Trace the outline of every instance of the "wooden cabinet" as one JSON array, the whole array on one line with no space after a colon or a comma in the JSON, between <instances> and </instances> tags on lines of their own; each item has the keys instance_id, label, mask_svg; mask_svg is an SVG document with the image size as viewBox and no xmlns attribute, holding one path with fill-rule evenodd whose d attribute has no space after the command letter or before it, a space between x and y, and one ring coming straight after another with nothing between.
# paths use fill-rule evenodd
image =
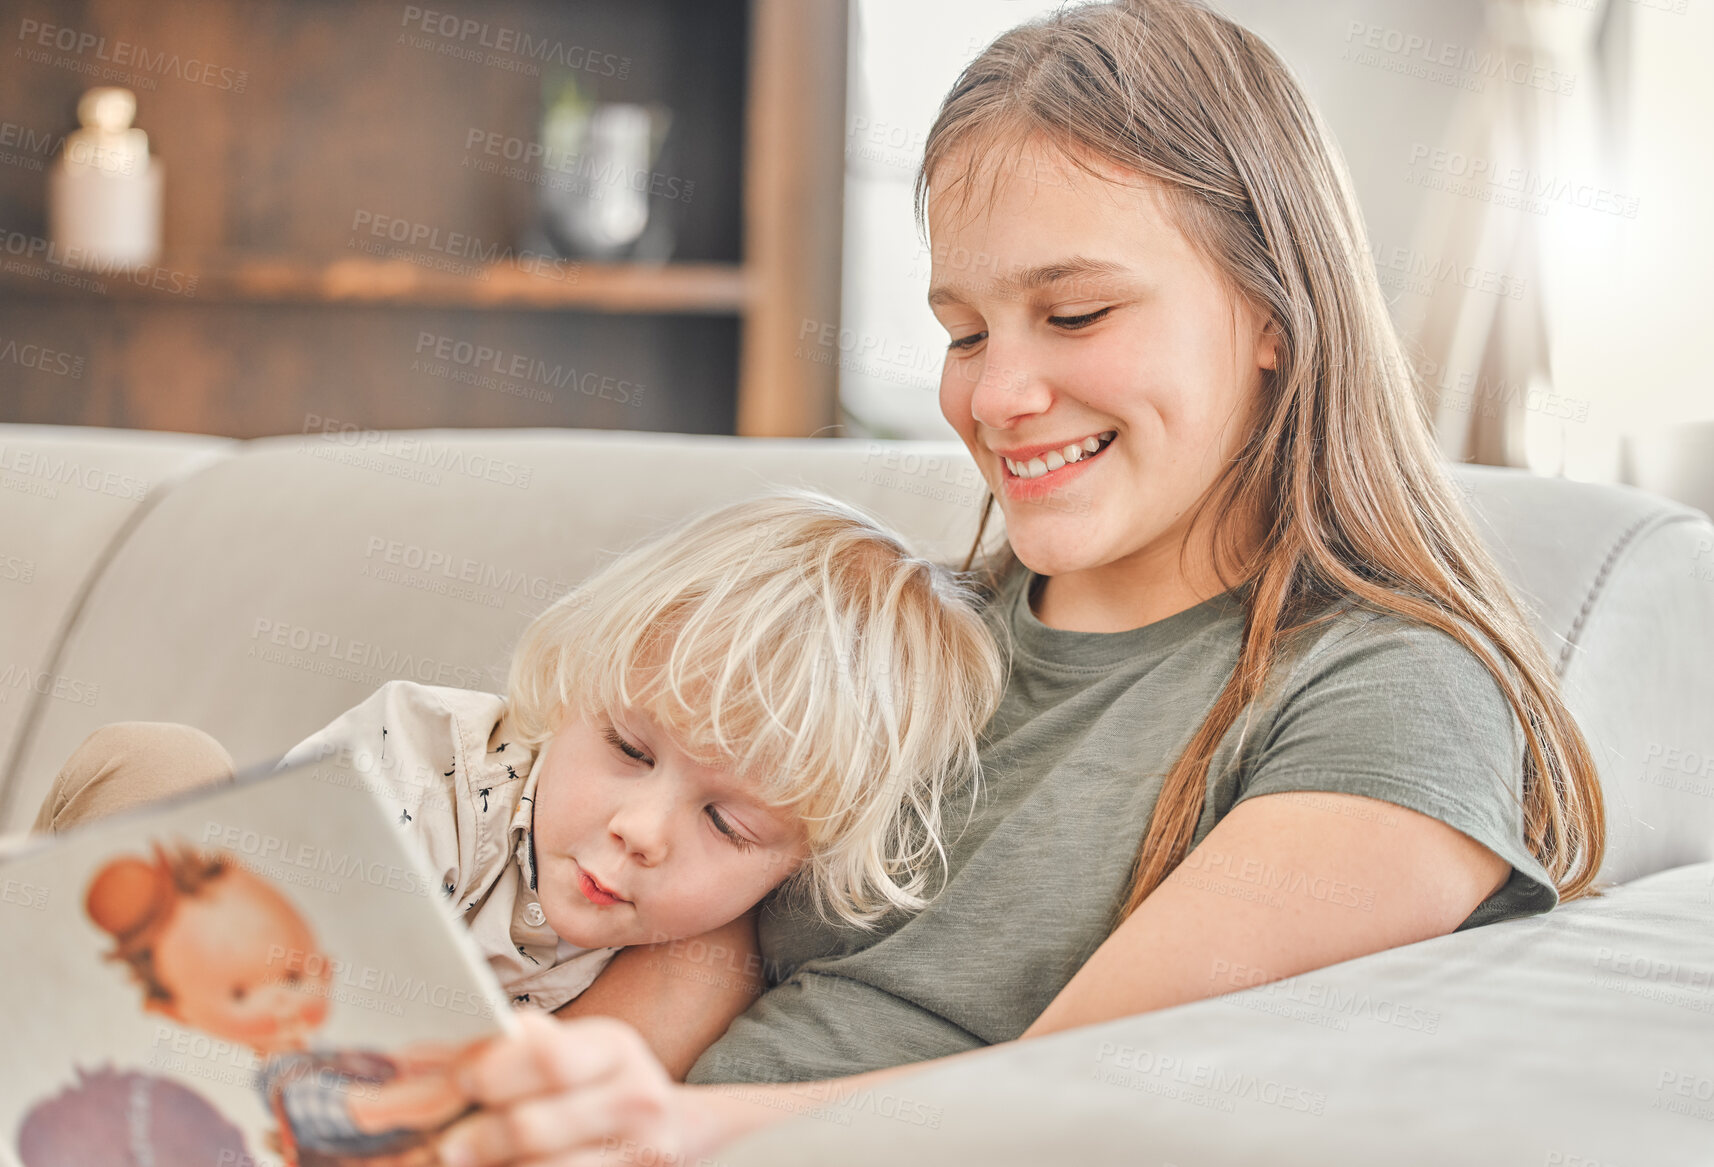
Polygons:
<instances>
[{"instance_id":1,"label":"wooden cabinet","mask_svg":"<svg viewBox=\"0 0 1714 1167\"><path fill-rule=\"evenodd\" d=\"M532 0L414 5L332 0L97 0L73 6L37 1L0 4L8 46L0 81L0 418L256 436L334 422L366 428L572 426L764 435L814 435L835 421L836 369L799 355L799 337L838 319L846 33L845 0ZM658 103L672 112L663 154L649 182L651 214L670 222L676 241L667 263L559 261L531 236L539 187L565 177L539 161L543 95L570 74L597 100ZM166 173L165 251L153 269L95 271L67 267L45 242L45 170L85 87L122 83L138 94L138 119Z\"/></svg>"}]
</instances>

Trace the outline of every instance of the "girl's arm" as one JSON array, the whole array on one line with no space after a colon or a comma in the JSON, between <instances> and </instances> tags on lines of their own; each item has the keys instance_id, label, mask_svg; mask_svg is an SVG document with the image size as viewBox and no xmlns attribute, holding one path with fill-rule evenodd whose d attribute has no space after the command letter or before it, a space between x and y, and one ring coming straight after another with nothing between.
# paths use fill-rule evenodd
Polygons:
<instances>
[{"instance_id":1,"label":"girl's arm","mask_svg":"<svg viewBox=\"0 0 1714 1167\"><path fill-rule=\"evenodd\" d=\"M696 1060L765 989L756 934L756 908L728 924L692 939L629 947L617 953L588 989L555 1012L561 1020L599 1016L621 1019L639 1031L674 1082L682 1082Z\"/></svg>"},{"instance_id":2,"label":"girl's arm","mask_svg":"<svg viewBox=\"0 0 1714 1167\"><path fill-rule=\"evenodd\" d=\"M1354 795L1280 793L1248 799L1229 812L1170 877L1108 937L1019 1040L1203 999L1450 932L1507 879L1508 862L1452 827L1407 809ZM607 1138L694 1161L732 1140L903 1074L987 1054L992 1047L821 1083L676 1086L648 1062L646 1048L622 1027L570 1028L533 1029L515 1042L492 1045L471 1059L467 1090L487 1108L454 1126L446 1151L470 1150L471 1158L447 1157L455 1167L508 1163L575 1147L599 1148ZM628 1116L616 1131L612 1114Z\"/></svg>"},{"instance_id":3,"label":"girl's arm","mask_svg":"<svg viewBox=\"0 0 1714 1167\"><path fill-rule=\"evenodd\" d=\"M1511 867L1504 859L1450 826L1408 809L1352 795L1282 793L1249 799L1233 809L1178 868L1107 938L1018 1041L1216 996L1451 932L1508 879ZM715 1147L790 1116L791 1111L833 1105L840 1092L859 1092L889 1078L985 1053L992 1047L818 1084L821 1101L803 1086L687 1087L708 1094L690 1107Z\"/></svg>"}]
</instances>

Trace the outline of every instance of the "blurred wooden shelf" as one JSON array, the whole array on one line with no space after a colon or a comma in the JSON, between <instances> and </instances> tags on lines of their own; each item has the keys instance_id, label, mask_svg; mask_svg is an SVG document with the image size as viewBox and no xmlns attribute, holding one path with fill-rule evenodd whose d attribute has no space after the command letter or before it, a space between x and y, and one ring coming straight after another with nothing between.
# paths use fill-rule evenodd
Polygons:
<instances>
[{"instance_id":1,"label":"blurred wooden shelf","mask_svg":"<svg viewBox=\"0 0 1714 1167\"><path fill-rule=\"evenodd\" d=\"M90 78L79 70L101 52L84 47L46 60L8 60L0 76L0 104L23 152L0 171L0 321L36 357L0 362L0 421L144 428L245 437L298 431L311 414L373 429L550 426L780 436L837 432L840 349L818 341L840 321L848 0L523 0L450 5L490 23L408 9L384 1L104 0L76 8L78 36L103 44L145 44L176 61L219 62L246 84L239 94L172 76L139 89L139 124L167 168L162 230L168 253L151 269L96 272L60 265L40 241L48 217L43 166ZM676 263L537 263L514 247L539 215L546 180L584 164L543 142L544 111L574 78L582 100L661 107L672 115L655 157L627 179L669 226ZM16 0L5 19L45 29L67 21L60 0ZM513 369L559 371L550 392ZM600 385L647 387L622 399Z\"/></svg>"},{"instance_id":2,"label":"blurred wooden shelf","mask_svg":"<svg viewBox=\"0 0 1714 1167\"><path fill-rule=\"evenodd\" d=\"M0 296L48 294L207 302L387 305L520 310L575 310L612 313L734 315L744 312L749 300L749 281L743 265L712 263L631 264L554 260L477 263L429 255L407 259L352 256L324 262L276 257L164 257L153 266L131 270L90 271L40 260L13 257L0 264Z\"/></svg>"}]
</instances>

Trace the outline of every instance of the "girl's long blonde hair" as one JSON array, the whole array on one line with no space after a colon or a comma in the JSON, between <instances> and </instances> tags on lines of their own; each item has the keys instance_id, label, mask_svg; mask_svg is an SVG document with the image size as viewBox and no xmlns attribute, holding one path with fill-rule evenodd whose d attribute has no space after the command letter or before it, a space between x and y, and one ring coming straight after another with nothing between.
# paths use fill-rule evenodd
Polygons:
<instances>
[{"instance_id":1,"label":"girl's long blonde hair","mask_svg":"<svg viewBox=\"0 0 1714 1167\"><path fill-rule=\"evenodd\" d=\"M1278 337L1278 362L1257 397L1246 444L1205 493L1190 519L1213 507L1215 570L1223 583L1243 588L1246 620L1238 663L1209 714L1167 775L1142 843L1119 921L1124 919L1186 858L1202 811L1211 757L1236 718L1259 693L1287 640L1324 619L1329 602L1341 597L1439 629L1463 644L1488 666L1523 727L1527 745L1522 779L1525 843L1552 876L1563 902L1592 894L1606 844L1602 796L1591 752L1562 699L1546 653L1462 508L1432 436L1421 392L1387 313L1348 176L1326 129L1282 61L1257 36L1196 0L1125 0L1067 8L1001 35L967 66L942 104L916 182L916 211L922 223L930 184L957 150L966 164L951 184L967 197L985 158L1024 142L1043 143L1090 174L1106 163L1159 182L1181 231L1238 294L1270 314ZM1246 564L1226 516L1262 516L1262 539ZM990 589L1018 563L1007 545L985 565ZM994 500L989 495L966 570L974 559ZM1503 661L1493 659L1466 624L1495 645Z\"/></svg>"}]
</instances>

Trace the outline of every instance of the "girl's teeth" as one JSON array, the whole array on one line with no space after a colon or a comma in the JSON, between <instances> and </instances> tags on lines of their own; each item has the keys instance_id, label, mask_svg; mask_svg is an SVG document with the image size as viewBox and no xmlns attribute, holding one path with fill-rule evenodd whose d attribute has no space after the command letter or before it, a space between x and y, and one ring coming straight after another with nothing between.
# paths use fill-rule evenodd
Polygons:
<instances>
[{"instance_id":1,"label":"girl's teeth","mask_svg":"<svg viewBox=\"0 0 1714 1167\"><path fill-rule=\"evenodd\" d=\"M1024 463L1009 459L1004 459L1007 466L1015 476L1026 479L1034 478L1076 462L1098 451L1116 436L1116 431L1105 431L1100 434L1086 438L1080 443L1071 444Z\"/></svg>"}]
</instances>

